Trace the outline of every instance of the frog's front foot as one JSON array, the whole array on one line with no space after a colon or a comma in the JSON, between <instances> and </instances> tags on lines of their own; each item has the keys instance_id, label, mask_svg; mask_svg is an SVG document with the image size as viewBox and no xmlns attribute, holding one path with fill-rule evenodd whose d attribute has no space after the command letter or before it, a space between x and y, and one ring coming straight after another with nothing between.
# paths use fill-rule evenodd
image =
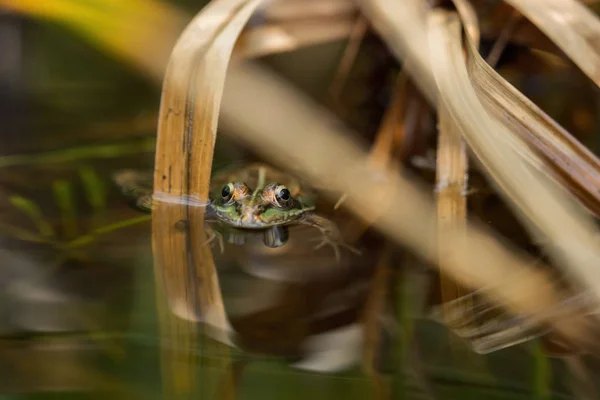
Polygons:
<instances>
[{"instance_id":1,"label":"frog's front foot","mask_svg":"<svg viewBox=\"0 0 600 400\"><path fill-rule=\"evenodd\" d=\"M344 242L340 239L334 239L326 234L323 234L321 238L314 239L314 241L320 241L314 248L315 251L327 245L331 246L334 252L336 260L339 264L340 258L340 247L343 247L355 254L359 255L363 254L360 251Z\"/></svg>"},{"instance_id":2,"label":"frog's front foot","mask_svg":"<svg viewBox=\"0 0 600 400\"><path fill-rule=\"evenodd\" d=\"M314 214L307 216L303 223L317 228L321 233L321 238L313 239L320 242L314 247L315 251L327 245L331 246L334 252L336 260L339 264L340 258L340 247L343 247L355 254L361 255L361 252L353 247L344 242L343 238L336 225L332 221Z\"/></svg>"},{"instance_id":3,"label":"frog's front foot","mask_svg":"<svg viewBox=\"0 0 600 400\"><path fill-rule=\"evenodd\" d=\"M204 245L211 245L212 243L215 239L218 241L220 250L222 255L224 252L224 243L222 235L218 232L208 225L205 225L205 231L207 236L207 240L204 243Z\"/></svg>"}]
</instances>

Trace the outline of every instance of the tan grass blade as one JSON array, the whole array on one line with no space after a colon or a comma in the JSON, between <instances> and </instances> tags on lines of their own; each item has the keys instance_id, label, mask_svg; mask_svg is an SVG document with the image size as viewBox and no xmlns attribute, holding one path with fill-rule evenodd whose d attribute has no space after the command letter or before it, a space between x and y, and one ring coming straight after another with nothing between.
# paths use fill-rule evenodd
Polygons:
<instances>
[{"instance_id":1,"label":"tan grass blade","mask_svg":"<svg viewBox=\"0 0 600 400\"><path fill-rule=\"evenodd\" d=\"M477 21L470 20L467 38L467 46L469 74L477 94L489 113L522 138L535 151L542 156L551 168L554 175L592 211L598 215L599 206L597 190L600 173L598 167L599 163L596 157L523 95L500 76L482 59L475 47L479 36L471 34L478 30ZM528 335L538 335L541 331L537 327L528 328L529 322L515 319L509 315L499 315L491 319L499 319L507 328L513 325L515 329L511 328L494 333L486 331L479 326L470 339L478 351L491 351L527 340ZM520 14L515 11L510 22L516 22ZM581 302L581 296L575 295L575 303ZM503 33L511 32L513 26L509 26ZM585 291L582 298L588 296ZM474 302L480 303L475 297ZM574 311L581 312L582 308ZM455 3L464 1L455 0ZM461 15L464 23L465 18Z\"/></svg>"},{"instance_id":2,"label":"tan grass blade","mask_svg":"<svg viewBox=\"0 0 600 400\"><path fill-rule=\"evenodd\" d=\"M469 52L469 70L478 93L488 112L494 115L535 149L538 154L551 166L555 177L559 179L596 215L600 215L600 194L597 189L600 177L600 163L597 158L536 106L491 69L481 58L476 50L479 38L479 29L476 17L469 3L464 0L454 0L472 44L466 48ZM421 37L425 35L424 19L428 12L421 0L407 0L403 2L391 4L380 0L368 0L359 3L388 45L394 49L397 56L404 57L411 64L418 64L422 68L408 70L412 78L429 94L438 92L436 85L427 82L434 77L428 72L431 67L427 58L416 43L405 43L403 37ZM540 169L545 169L547 164L531 159L529 161L538 163ZM507 111L513 118L503 118ZM386 26L395 23L399 26Z\"/></svg>"},{"instance_id":3,"label":"tan grass blade","mask_svg":"<svg viewBox=\"0 0 600 400\"><path fill-rule=\"evenodd\" d=\"M480 33L478 21L476 12L471 4L468 0L452 0L460 16L465 30L473 42L475 47L478 48L480 40Z\"/></svg>"},{"instance_id":4,"label":"tan grass blade","mask_svg":"<svg viewBox=\"0 0 600 400\"><path fill-rule=\"evenodd\" d=\"M467 40L468 65L471 81L480 99L488 112L494 116L509 129L514 132L542 157L552 169L555 176L593 212L600 217L600 194L597 189L600 185L600 161L588 150L552 119L497 73L482 59L475 47L472 40Z\"/></svg>"},{"instance_id":5,"label":"tan grass blade","mask_svg":"<svg viewBox=\"0 0 600 400\"><path fill-rule=\"evenodd\" d=\"M381 124L374 142L370 150L370 161L373 168L385 170L393 161L393 154L396 147L399 147L405 136L404 128L401 122L407 101L407 89L409 84L407 74L402 70L398 75L393 97L383 116Z\"/></svg>"},{"instance_id":6,"label":"tan grass blade","mask_svg":"<svg viewBox=\"0 0 600 400\"><path fill-rule=\"evenodd\" d=\"M280 21L291 20L310 19L314 18L318 19L345 16L351 17L356 11L356 5L350 0L272 0L265 5L260 11L261 16L270 21Z\"/></svg>"},{"instance_id":7,"label":"tan grass blade","mask_svg":"<svg viewBox=\"0 0 600 400\"><path fill-rule=\"evenodd\" d=\"M600 263L600 250L594 240L595 230L589 219L567 193L546 175L532 166L532 155L527 155L527 147L494 118L489 118L470 83L463 54L460 22L456 14L434 11L430 18L430 49L433 68L443 102L470 147L493 179L535 236L549 239L553 245L549 250L570 279L580 288L590 288L600 305L600 271L592 266Z\"/></svg>"},{"instance_id":8,"label":"tan grass blade","mask_svg":"<svg viewBox=\"0 0 600 400\"><path fill-rule=\"evenodd\" d=\"M533 331L525 329L525 325L532 322L516 319L500 307L488 303L475 292L470 292L440 272L440 281L442 300L441 310L434 310L434 314L438 314L443 322L448 326L460 337L468 340L474 350L480 353L486 353L517 344L529 339L541 329L533 323ZM468 191L467 178L467 160L463 141L452 136L457 134L460 139L460 133L442 103L438 108L439 134L438 139L437 182L438 229L451 228L454 224L463 227L466 222L466 195ZM474 10L467 0L453 0L473 48L478 48L480 37L478 21ZM456 183L453 185L444 185L440 187L441 177ZM440 252L444 252L445 243L442 236L439 241ZM462 192L457 193L457 188L462 188ZM454 234L461 234L460 229ZM453 251L450 247L445 251Z\"/></svg>"},{"instance_id":9,"label":"tan grass blade","mask_svg":"<svg viewBox=\"0 0 600 400\"><path fill-rule=\"evenodd\" d=\"M367 219L375 214L380 216L375 223L376 227L396 242L406 244L434 264L440 260L437 246L430 239L436 235L435 220L435 209L428 195L395 172L390 170L374 174L368 163L368 151L324 111L316 107L279 79L259 68L249 64L232 67L228 73L221 113L221 122L229 133L242 140L260 154L302 175L316 185L348 194L347 207L357 215ZM552 312L562 299L562 294L556 291L548 275L530 266L533 262L513 249L509 250L481 230L470 225L465 228L465 237L443 237L454 250L451 256L443 258L441 267L450 277L466 287L482 290L491 300L502 304L514 313L527 315L539 321L546 321L567 338L593 349L597 345L588 321L578 315L571 315L566 319L556 319Z\"/></svg>"},{"instance_id":10,"label":"tan grass blade","mask_svg":"<svg viewBox=\"0 0 600 400\"><path fill-rule=\"evenodd\" d=\"M391 102L387 107L382 119L380 126L370 150L370 162L373 168L384 170L390 167L393 160L393 155L395 148L399 146L405 135L403 125L400 121L405 107L407 92L407 76L402 70L399 74L397 84L394 95ZM367 228L371 221L362 221L351 234L347 237L350 242L357 239ZM335 204L334 209L341 207L345 201L347 196L344 193Z\"/></svg>"},{"instance_id":11,"label":"tan grass blade","mask_svg":"<svg viewBox=\"0 0 600 400\"><path fill-rule=\"evenodd\" d=\"M508 128L517 134L543 157L552 169L556 177L591 211L600 217L600 194L597 189L600 185L600 161L586 148L578 142L567 132L492 69L480 56L477 50L472 36L468 34L467 39L468 66L471 80L480 99L489 113L493 115Z\"/></svg>"},{"instance_id":12,"label":"tan grass blade","mask_svg":"<svg viewBox=\"0 0 600 400\"><path fill-rule=\"evenodd\" d=\"M339 40L349 36L353 28L356 18L351 15L346 16L337 16L333 18L315 18L308 20L293 20L261 25L244 30L236 44L233 55L234 59L249 59L277 53L293 51L300 48Z\"/></svg>"},{"instance_id":13,"label":"tan grass blade","mask_svg":"<svg viewBox=\"0 0 600 400\"><path fill-rule=\"evenodd\" d=\"M261 0L221 0L209 4L188 26L175 46L165 74L159 119L154 182L154 195L159 198L163 196L208 199L208 195L218 112L229 58L238 34ZM157 202L157 207L153 211L153 242L158 267L157 276L164 276L167 292L175 284L173 293L197 293L199 298L179 299L184 303L171 305L178 310L186 309L185 313L191 315L196 313L193 305L199 301L201 313L213 307L222 307L216 275L209 247L199 245L204 242L203 209L182 201L178 204L171 202ZM200 282L211 286L201 286L190 292L189 281L173 282L174 277L187 277L187 268L198 268L197 274L204 277ZM187 221L188 229L184 235L173 232L180 220ZM183 268L176 272L168 272L165 268Z\"/></svg>"},{"instance_id":14,"label":"tan grass blade","mask_svg":"<svg viewBox=\"0 0 600 400\"><path fill-rule=\"evenodd\" d=\"M425 95L432 106L437 105L437 88L434 80L428 53L423 50L427 48L427 39L426 21L428 9L425 2L421 0L388 1L384 0L354 0L358 5L373 27L382 37L396 57L403 62L403 66L412 78L415 83Z\"/></svg>"},{"instance_id":15,"label":"tan grass blade","mask_svg":"<svg viewBox=\"0 0 600 400\"><path fill-rule=\"evenodd\" d=\"M449 231L445 234L463 235L467 220L468 167L468 160L466 148L464 141L460 136L460 132L443 104L438 103L438 141L436 169L436 198L438 226L440 257L453 249L444 242L444 229ZM441 271L440 276L440 286L442 301L442 310L444 322L454 330L456 321L452 316L458 306L464 315L470 315L476 300L467 289L456 283ZM465 29L477 47L479 45L480 35L476 12L468 0L454 0L455 6L463 22Z\"/></svg>"},{"instance_id":16,"label":"tan grass blade","mask_svg":"<svg viewBox=\"0 0 600 400\"><path fill-rule=\"evenodd\" d=\"M388 27L388 29L380 29L380 32L386 41L391 47L395 44L402 43L402 38L394 38L394 34L398 34L411 35L408 37L414 37L422 28L415 21L412 32L409 25L405 25L398 27L394 30ZM457 7L460 12L464 20L469 22L467 31L475 40L471 41L473 45L478 39L478 30L476 18L472 18L472 13L469 13L468 7L464 7L465 1L456 1ZM375 13L367 14L372 18L372 22L376 24L381 21L389 21L392 17L386 14L383 3L375 1L370 3L377 3L381 7L380 14ZM540 160L532 156L525 150L522 154L528 157L530 163L536 164L540 170L544 167ZM402 5L397 4L392 5L386 4L388 7L387 12L391 14L393 9L394 11ZM409 7L418 7L408 1L402 3L405 11L410 11ZM417 79L425 77L425 82L427 73L421 71L421 74L414 74L413 71L408 71L413 73L413 78ZM406 51L404 53L406 57L417 57L414 52ZM421 87L428 85L422 83ZM418 22L418 19L413 20Z\"/></svg>"},{"instance_id":17,"label":"tan grass blade","mask_svg":"<svg viewBox=\"0 0 600 400\"><path fill-rule=\"evenodd\" d=\"M550 53L556 57L564 55L551 40L532 23L531 23L519 13L522 16L521 21L515 28L511 35L511 42L517 45L526 47L533 50L542 51L545 53ZM512 14L518 12L508 4L499 2L488 10L490 18L489 22L480 27L480 34L489 38L499 38L509 22Z\"/></svg>"},{"instance_id":18,"label":"tan grass blade","mask_svg":"<svg viewBox=\"0 0 600 400\"><path fill-rule=\"evenodd\" d=\"M504 0L523 14L551 39L590 79L600 86L600 20L583 4L577 0Z\"/></svg>"},{"instance_id":19,"label":"tan grass blade","mask_svg":"<svg viewBox=\"0 0 600 400\"><path fill-rule=\"evenodd\" d=\"M204 228L204 209L185 201L191 197L207 201L209 188L218 116L227 67L236 40L246 22L259 4L261 0L215 0L203 9L189 24L175 45L165 73L160 107L154 176L154 200L152 212L152 237L161 335L169 337L183 350L175 354L169 347L163 350L162 360L165 395L169 398L196 393L198 387L192 361L181 356L194 357L192 349L196 339L197 320L201 320L220 341L228 343L228 324L212 255ZM178 198L182 201L159 201L163 198ZM176 319L171 313L183 319Z\"/></svg>"},{"instance_id":20,"label":"tan grass blade","mask_svg":"<svg viewBox=\"0 0 600 400\"><path fill-rule=\"evenodd\" d=\"M390 279L394 277L391 269L390 244L386 243L383 247L375 266L375 274L371 281L369 293L362 315L364 337L363 352L363 370L368 377L373 387L373 397L376 399L390 399L390 388L388 383L375 366L377 352L381 345L381 316L385 314L388 300L388 290Z\"/></svg>"},{"instance_id":21,"label":"tan grass blade","mask_svg":"<svg viewBox=\"0 0 600 400\"><path fill-rule=\"evenodd\" d=\"M442 103L438 108L438 117L439 125L436 167L436 195L439 256L441 261L448 254L452 253L452 247L446 243L445 238L454 235L464 235L467 219L467 204L466 195L468 188L468 162L465 143L462 139L458 130L444 105ZM462 297L469 292L458 285L441 272L440 281L442 300L445 304L450 301ZM464 307L470 308L469 299L465 299ZM449 311L443 304L444 315Z\"/></svg>"},{"instance_id":22,"label":"tan grass blade","mask_svg":"<svg viewBox=\"0 0 600 400\"><path fill-rule=\"evenodd\" d=\"M348 42L344 51L328 92L333 102L334 107L338 104L340 96L344 88L348 78L348 76L357 56L364 37L367 31L367 22L363 16L359 16L356 20L349 36Z\"/></svg>"},{"instance_id":23,"label":"tan grass blade","mask_svg":"<svg viewBox=\"0 0 600 400\"><path fill-rule=\"evenodd\" d=\"M514 32L516 28L522 20L523 16L515 10L514 10L505 26L501 31L498 37L495 41L493 46L486 58L487 63L491 66L495 67L499 61L501 56L505 49L511 36ZM471 33L468 33L470 37L474 37ZM462 20L464 24L464 19L461 15Z\"/></svg>"}]
</instances>

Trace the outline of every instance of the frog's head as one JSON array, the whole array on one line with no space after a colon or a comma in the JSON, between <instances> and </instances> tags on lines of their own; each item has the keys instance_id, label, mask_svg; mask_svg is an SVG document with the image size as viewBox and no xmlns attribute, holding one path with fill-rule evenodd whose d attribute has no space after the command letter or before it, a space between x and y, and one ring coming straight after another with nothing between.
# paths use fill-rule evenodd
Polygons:
<instances>
[{"instance_id":1,"label":"frog's head","mask_svg":"<svg viewBox=\"0 0 600 400\"><path fill-rule=\"evenodd\" d=\"M219 219L229 225L241 228L258 229L291 223L301 218L306 213L315 209L309 198L301 196L294 197L288 188L278 183L271 183L261 188L253 190L243 182L230 182L222 187L220 193L214 193L211 197L211 205Z\"/></svg>"}]
</instances>

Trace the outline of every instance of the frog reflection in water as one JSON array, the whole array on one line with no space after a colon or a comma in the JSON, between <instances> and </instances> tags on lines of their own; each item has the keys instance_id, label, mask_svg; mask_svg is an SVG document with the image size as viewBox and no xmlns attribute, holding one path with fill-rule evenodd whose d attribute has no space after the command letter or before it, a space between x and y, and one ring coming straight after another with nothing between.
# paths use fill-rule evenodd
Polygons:
<instances>
[{"instance_id":1,"label":"frog reflection in water","mask_svg":"<svg viewBox=\"0 0 600 400\"><path fill-rule=\"evenodd\" d=\"M361 254L345 243L335 223L315 213L315 208L311 197L301 191L299 185L286 186L275 181L265 184L267 178L285 177L285 174L278 174L268 167L260 164L254 164L243 169L216 179L217 184L211 186L210 201L206 208L205 221L209 223L219 222L230 228L226 233L229 243L245 244L246 236L243 231L263 231L263 243L269 247L280 247L288 241L288 225L308 225L317 228L321 234L320 242L314 249L329 245L333 248L337 260L340 256L339 248L344 247L357 254ZM132 171L123 171L116 175L115 180L127 195L134 198L137 208L147 211L151 210L152 194L150 176L144 179L149 182L144 185L142 175ZM222 234L208 225L209 242L217 238L223 252ZM254 189L245 182L244 178L256 180L256 185Z\"/></svg>"}]
</instances>

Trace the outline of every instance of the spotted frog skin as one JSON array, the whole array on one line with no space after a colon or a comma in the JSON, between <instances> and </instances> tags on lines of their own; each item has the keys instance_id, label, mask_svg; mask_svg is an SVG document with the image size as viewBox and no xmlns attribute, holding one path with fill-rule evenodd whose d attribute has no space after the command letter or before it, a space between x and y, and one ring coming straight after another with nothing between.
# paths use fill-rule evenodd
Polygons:
<instances>
[{"instance_id":1,"label":"spotted frog skin","mask_svg":"<svg viewBox=\"0 0 600 400\"><path fill-rule=\"evenodd\" d=\"M242 245L245 241L244 231L263 231L263 242L270 247L278 247L284 245L288 238L288 225L307 225L317 228L321 234L320 242L316 245L315 250L329 244L332 248L338 261L340 257L340 246L356 254L360 253L345 243L335 223L317 214L312 196L302 191L300 185L290 177L262 164L252 164L217 177L211 183L210 200L206 208L205 219L210 242L217 238L223 252L223 238L220 232L210 227L211 223L218 222L231 228L227 234L227 241ZM125 194L133 200L136 208L150 212L152 205L152 177L129 170L115 174L115 180ZM283 181L287 181L284 186Z\"/></svg>"}]
</instances>

